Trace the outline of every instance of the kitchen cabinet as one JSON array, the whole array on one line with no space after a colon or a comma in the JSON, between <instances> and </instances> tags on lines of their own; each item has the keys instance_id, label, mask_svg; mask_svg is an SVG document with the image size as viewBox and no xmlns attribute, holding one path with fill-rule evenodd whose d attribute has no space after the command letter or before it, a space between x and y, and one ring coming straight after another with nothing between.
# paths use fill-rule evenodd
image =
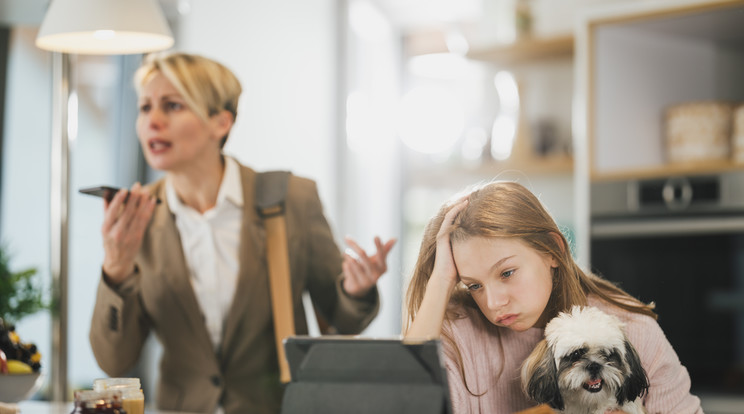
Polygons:
<instances>
[{"instance_id":1,"label":"kitchen cabinet","mask_svg":"<svg viewBox=\"0 0 744 414\"><path fill-rule=\"evenodd\" d=\"M670 163L666 161L663 129L665 108L682 102L708 100L744 101L744 24L744 0L640 0L607 4L586 10L578 17L575 29L575 106L573 129L574 136L575 184L574 199L577 251L576 255L581 265L588 266L590 231L590 188L592 183L611 182L624 180L707 174L738 170L744 167L729 161L690 163Z\"/></svg>"}]
</instances>

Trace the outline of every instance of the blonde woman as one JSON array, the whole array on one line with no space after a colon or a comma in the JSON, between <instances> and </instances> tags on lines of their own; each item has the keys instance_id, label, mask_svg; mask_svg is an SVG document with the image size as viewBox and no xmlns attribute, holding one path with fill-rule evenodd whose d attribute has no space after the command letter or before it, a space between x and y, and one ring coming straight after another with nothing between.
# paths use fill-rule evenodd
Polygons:
<instances>
[{"instance_id":1,"label":"blonde woman","mask_svg":"<svg viewBox=\"0 0 744 414\"><path fill-rule=\"evenodd\" d=\"M105 254L90 335L91 344L98 363L109 376L123 376L133 367L150 332L154 332L164 347L157 391L157 407L164 410L203 413L278 413L283 392L279 381L266 262L265 230L254 206L256 172L221 152L235 120L242 86L232 72L220 63L204 57L180 53L149 56L134 76L140 104L136 129L145 158L152 168L165 171L165 178L145 187L135 184L130 190L121 190L106 204L102 232ZM296 328L298 334L307 333L300 292L308 289L322 316L341 333L358 333L370 323L378 308L377 280L386 270L386 257L394 242L376 239L377 253L369 257L353 241L349 241L359 258L342 257L323 213L314 182L292 175L287 186L286 209Z\"/></svg>"},{"instance_id":2,"label":"blonde woman","mask_svg":"<svg viewBox=\"0 0 744 414\"><path fill-rule=\"evenodd\" d=\"M541 339L546 323L560 312L569 310L573 305L591 305L616 316L624 322L627 336L638 351L651 384L643 403L649 413L702 413L699 399L690 394L690 378L656 321L653 305L644 304L604 279L582 270L573 260L565 238L552 218L535 196L522 185L511 182L494 182L485 185L453 203L446 204L428 224L408 292L409 325L405 336L411 338L442 338L453 404L454 413L509 413L526 409L534 405L521 390L520 377L521 364Z\"/></svg>"}]
</instances>

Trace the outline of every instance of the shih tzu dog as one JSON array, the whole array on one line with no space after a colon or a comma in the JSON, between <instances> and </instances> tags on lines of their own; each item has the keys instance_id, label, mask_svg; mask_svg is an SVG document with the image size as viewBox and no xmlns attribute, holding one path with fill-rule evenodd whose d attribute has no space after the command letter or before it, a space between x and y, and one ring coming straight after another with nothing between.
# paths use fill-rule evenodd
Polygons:
<instances>
[{"instance_id":1,"label":"shih tzu dog","mask_svg":"<svg viewBox=\"0 0 744 414\"><path fill-rule=\"evenodd\" d=\"M523 389L529 397L541 404L547 404L559 412L574 414L603 414L609 410L621 410L629 414L645 414L641 399L649 387L648 378L637 353L622 331L623 324L620 320L593 307L574 306L570 312L563 312L548 323L545 330L545 338L536 347L523 364L521 376Z\"/></svg>"}]
</instances>

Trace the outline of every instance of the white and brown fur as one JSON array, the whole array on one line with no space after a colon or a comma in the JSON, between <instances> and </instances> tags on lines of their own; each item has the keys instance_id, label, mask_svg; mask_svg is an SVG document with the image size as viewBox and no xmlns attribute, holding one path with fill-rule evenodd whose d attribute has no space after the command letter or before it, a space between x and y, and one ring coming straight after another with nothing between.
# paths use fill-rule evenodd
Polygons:
<instances>
[{"instance_id":1,"label":"white and brown fur","mask_svg":"<svg viewBox=\"0 0 744 414\"><path fill-rule=\"evenodd\" d=\"M583 307L574 306L571 311L562 313L548 323L545 330L545 339L540 342L525 361L522 368L522 387L529 397L541 404L547 404L559 412L574 414L603 414L609 410L621 410L629 414L645 414L642 399L649 387L647 376L636 351L623 332L623 324L620 320L593 307Z\"/></svg>"}]
</instances>

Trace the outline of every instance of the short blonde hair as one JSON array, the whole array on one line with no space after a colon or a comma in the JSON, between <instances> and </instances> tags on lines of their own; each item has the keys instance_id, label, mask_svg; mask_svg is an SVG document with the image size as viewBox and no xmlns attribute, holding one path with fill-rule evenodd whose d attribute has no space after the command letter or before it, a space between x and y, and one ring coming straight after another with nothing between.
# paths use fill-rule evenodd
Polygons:
<instances>
[{"instance_id":1,"label":"short blonde hair","mask_svg":"<svg viewBox=\"0 0 744 414\"><path fill-rule=\"evenodd\" d=\"M242 88L238 79L228 68L218 62L202 56L175 52L149 54L135 73L134 78L134 84L138 94L141 95L143 86L157 73L161 73L169 80L182 96L191 110L205 121L224 110L230 112L236 119L238 103ZM222 138L221 147L225 144L228 134Z\"/></svg>"}]
</instances>

